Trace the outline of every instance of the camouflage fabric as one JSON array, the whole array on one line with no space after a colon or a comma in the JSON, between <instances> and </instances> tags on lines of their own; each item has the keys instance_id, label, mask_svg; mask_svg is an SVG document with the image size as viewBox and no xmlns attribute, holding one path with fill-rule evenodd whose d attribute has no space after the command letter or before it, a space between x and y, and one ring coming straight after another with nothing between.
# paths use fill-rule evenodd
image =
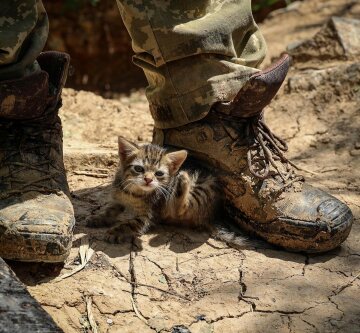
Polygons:
<instances>
[{"instance_id":1,"label":"camouflage fabric","mask_svg":"<svg viewBox=\"0 0 360 333\"><path fill-rule=\"evenodd\" d=\"M132 39L132 43L135 55L132 61L143 69L149 83L146 91L152 115L158 128L167 128L180 126L203 118L209 111L212 104L218 101L230 101L253 73L257 71L256 67L262 62L266 52L266 45L252 17L251 0L195 0L191 1L175 0L117 0L121 15Z\"/></svg>"},{"instance_id":2,"label":"camouflage fabric","mask_svg":"<svg viewBox=\"0 0 360 333\"><path fill-rule=\"evenodd\" d=\"M35 60L42 50L46 42L49 27L47 15L41 0L1 0L0 5L0 80L14 79L22 77L40 70L39 66Z\"/></svg>"},{"instance_id":3,"label":"camouflage fabric","mask_svg":"<svg viewBox=\"0 0 360 333\"><path fill-rule=\"evenodd\" d=\"M152 115L158 128L168 128L180 126L203 118L216 101L230 101L253 73L259 71L255 68L262 62L266 51L266 45L252 17L250 0L195 0L191 1L175 0L117 0L121 15L132 39L132 43L135 55L132 61L143 69L149 83L146 91ZM46 13L40 0L2 0L0 6L2 15L0 27L0 80L24 76L39 69L35 60L45 44L48 32L48 21Z\"/></svg>"}]
</instances>

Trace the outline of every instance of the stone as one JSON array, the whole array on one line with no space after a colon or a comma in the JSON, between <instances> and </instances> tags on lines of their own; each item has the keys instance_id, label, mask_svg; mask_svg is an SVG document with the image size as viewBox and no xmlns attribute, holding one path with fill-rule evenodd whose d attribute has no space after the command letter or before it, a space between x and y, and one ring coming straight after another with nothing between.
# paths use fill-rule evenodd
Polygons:
<instances>
[{"instance_id":1,"label":"stone","mask_svg":"<svg viewBox=\"0 0 360 333\"><path fill-rule=\"evenodd\" d=\"M344 49L345 55L348 56L355 56L360 55L360 20L356 19L343 18L337 17L333 17L331 20L337 34L339 41Z\"/></svg>"},{"instance_id":2,"label":"stone","mask_svg":"<svg viewBox=\"0 0 360 333\"><path fill-rule=\"evenodd\" d=\"M191 333L189 329L185 326L181 325L178 325L173 327L171 332L174 333Z\"/></svg>"},{"instance_id":3,"label":"stone","mask_svg":"<svg viewBox=\"0 0 360 333\"><path fill-rule=\"evenodd\" d=\"M295 62L304 62L315 59L319 60L340 59L352 59L360 54L360 20L338 17L332 17L313 38L300 42L294 42L288 45L287 51L292 57Z\"/></svg>"}]
</instances>

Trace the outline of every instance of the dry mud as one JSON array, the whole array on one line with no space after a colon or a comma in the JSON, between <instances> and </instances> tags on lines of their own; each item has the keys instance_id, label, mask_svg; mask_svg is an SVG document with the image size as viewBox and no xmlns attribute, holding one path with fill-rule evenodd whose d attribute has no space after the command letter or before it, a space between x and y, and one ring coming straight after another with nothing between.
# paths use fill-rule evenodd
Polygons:
<instances>
[{"instance_id":1,"label":"dry mud","mask_svg":"<svg viewBox=\"0 0 360 333\"><path fill-rule=\"evenodd\" d=\"M89 297L92 312L100 332L244 333L271 332L360 332L360 224L359 171L360 141L359 137L360 65L359 58L350 57L302 62L300 57L294 64L280 93L266 111L267 120L273 130L287 140L289 147L288 156L301 167L315 173L303 173L311 184L315 184L347 203L353 211L355 218L353 229L348 239L340 248L324 255L309 255L289 253L278 249L259 249L237 250L210 238L208 234L165 227L159 227L135 242L112 246L102 240L104 231L84 227L84 219L104 204L109 184L117 163L116 148L116 135L122 135L133 140L150 141L152 124L143 90L109 101L91 93L64 89L64 105L61 111L64 127L65 159L77 222L71 254L64 267L44 265L13 264L14 268L31 293L53 317L66 333L90 331L85 299ZM355 17L360 14L358 1L305 1L275 14L261 26L269 45L269 59L278 55L291 43L312 37L330 16ZM95 252L85 269L57 283L54 278L71 270L79 264L79 245L86 236Z\"/></svg>"}]
</instances>

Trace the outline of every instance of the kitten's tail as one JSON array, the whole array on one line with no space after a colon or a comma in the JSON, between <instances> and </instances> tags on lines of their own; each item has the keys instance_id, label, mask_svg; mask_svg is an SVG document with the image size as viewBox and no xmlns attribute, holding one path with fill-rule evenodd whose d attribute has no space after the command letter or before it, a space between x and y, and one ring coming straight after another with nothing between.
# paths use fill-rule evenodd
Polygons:
<instances>
[{"instance_id":1,"label":"kitten's tail","mask_svg":"<svg viewBox=\"0 0 360 333\"><path fill-rule=\"evenodd\" d=\"M225 220L217 220L213 221L211 228L211 235L216 239L224 242L228 244L228 245L237 249L263 248L272 248L272 246L264 241L256 238L251 238L244 233L235 223L229 220Z\"/></svg>"}]
</instances>

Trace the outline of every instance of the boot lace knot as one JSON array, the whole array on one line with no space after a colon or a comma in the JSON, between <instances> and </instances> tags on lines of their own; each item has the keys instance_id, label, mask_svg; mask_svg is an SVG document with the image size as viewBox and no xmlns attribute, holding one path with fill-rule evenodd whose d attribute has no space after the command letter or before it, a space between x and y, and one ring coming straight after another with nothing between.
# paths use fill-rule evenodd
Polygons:
<instances>
[{"instance_id":1,"label":"boot lace knot","mask_svg":"<svg viewBox=\"0 0 360 333\"><path fill-rule=\"evenodd\" d=\"M302 171L310 172L305 169L301 169L285 157L284 153L288 150L288 146L284 140L272 132L263 119L263 112L256 116L246 118L230 116L217 116L228 135L232 138L233 142L231 149L237 149L240 147L247 146L247 153L246 157L248 170L253 176L259 179L264 180L271 177L279 176L282 184L280 188L287 187L295 182L304 180L303 176L295 174L294 168Z\"/></svg>"},{"instance_id":2,"label":"boot lace knot","mask_svg":"<svg viewBox=\"0 0 360 333\"><path fill-rule=\"evenodd\" d=\"M247 161L249 170L252 175L260 179L265 179L269 177L271 173L271 166L275 171L273 174L279 175L285 184L289 181L293 182L304 178L295 174L293 167L299 169L295 164L285 157L284 153L288 150L288 146L284 140L272 132L263 119L263 115L258 116L247 119L246 132L248 143ZM282 163L276 163L276 161L280 161Z\"/></svg>"}]
</instances>

